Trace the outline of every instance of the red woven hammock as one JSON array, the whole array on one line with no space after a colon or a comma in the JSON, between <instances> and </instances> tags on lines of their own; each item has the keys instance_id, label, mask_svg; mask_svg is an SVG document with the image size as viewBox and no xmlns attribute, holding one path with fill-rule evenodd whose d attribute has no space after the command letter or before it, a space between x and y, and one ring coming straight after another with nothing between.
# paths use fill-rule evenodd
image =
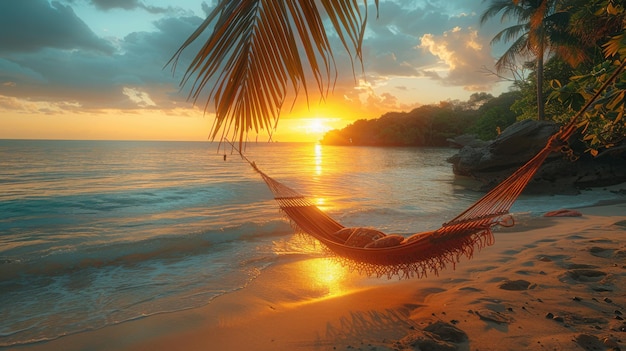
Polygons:
<instances>
[{"instance_id":1,"label":"red woven hammock","mask_svg":"<svg viewBox=\"0 0 626 351\"><path fill-rule=\"evenodd\" d=\"M362 273L379 276L422 277L431 272L436 274L449 264L455 265L462 256L471 258L474 251L493 244L492 229L498 225L510 226L514 224L508 211L550 153L556 151L571 151L567 146L567 141L576 130L577 121L608 85L626 65L626 60L576 115L564 126L548 140L544 148L525 164L463 212L436 230L415 234L393 245L384 247L358 247L347 243L348 239L337 235L344 227L318 208L304 196L267 175L240 153L261 176L273 194L280 207L297 231L310 235L318 240L344 263Z\"/></svg>"},{"instance_id":2,"label":"red woven hammock","mask_svg":"<svg viewBox=\"0 0 626 351\"><path fill-rule=\"evenodd\" d=\"M551 137L546 146L534 157L523 166L471 206L453 219L436 230L414 234L396 245L385 247L367 248L347 245L345 239L335 234L344 227L316 206L306 197L289 187L272 178L258 168L254 162L249 163L261 176L273 194L281 209L297 231L314 237L328 249L343 263L361 273L379 276L422 277L431 272L436 274L450 264L455 265L462 256L471 258L475 250L493 244L492 227L499 225L509 226L513 224L512 219L508 212L514 202L546 158L552 151L560 150L563 144L557 141L570 134L564 129Z\"/></svg>"}]
</instances>

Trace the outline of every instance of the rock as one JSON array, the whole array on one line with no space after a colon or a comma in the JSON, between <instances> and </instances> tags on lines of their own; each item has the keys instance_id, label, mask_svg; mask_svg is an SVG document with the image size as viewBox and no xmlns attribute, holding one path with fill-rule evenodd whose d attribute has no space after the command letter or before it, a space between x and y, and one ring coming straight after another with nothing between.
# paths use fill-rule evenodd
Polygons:
<instances>
[{"instance_id":1,"label":"rock","mask_svg":"<svg viewBox=\"0 0 626 351\"><path fill-rule=\"evenodd\" d=\"M615 349L619 347L619 344L613 339L606 337L604 338L603 338L602 342L605 347L609 347L610 348Z\"/></svg>"},{"instance_id":2,"label":"rock","mask_svg":"<svg viewBox=\"0 0 626 351\"><path fill-rule=\"evenodd\" d=\"M582 282L593 282L598 281L604 278L608 274L602 271L590 269L574 269L566 271L566 275L577 281Z\"/></svg>"},{"instance_id":3,"label":"rock","mask_svg":"<svg viewBox=\"0 0 626 351\"><path fill-rule=\"evenodd\" d=\"M476 313L479 317L482 320L494 322L500 324L507 324L511 322L512 320L506 316L501 313L485 309L484 310L476 311Z\"/></svg>"},{"instance_id":4,"label":"rock","mask_svg":"<svg viewBox=\"0 0 626 351\"><path fill-rule=\"evenodd\" d=\"M524 163L540 150L552 134L558 130L558 126L555 123L526 120L517 123L507 128L493 141L483 146L476 147L468 145L464 146L457 155L459 159L450 158L459 162L452 162L455 174L472 176L475 173L496 173L512 168Z\"/></svg>"},{"instance_id":5,"label":"rock","mask_svg":"<svg viewBox=\"0 0 626 351\"><path fill-rule=\"evenodd\" d=\"M460 343L465 341L469 338L466 333L453 325L440 321L438 321L424 328L425 331L432 333L440 337L442 340L455 343Z\"/></svg>"},{"instance_id":6,"label":"rock","mask_svg":"<svg viewBox=\"0 0 626 351\"><path fill-rule=\"evenodd\" d=\"M564 318L561 316L554 316L552 319L557 322L564 322Z\"/></svg>"},{"instance_id":7,"label":"rock","mask_svg":"<svg viewBox=\"0 0 626 351\"><path fill-rule=\"evenodd\" d=\"M478 139L475 134L464 134L453 138L448 138L447 141L451 147L459 148L463 148L465 146L469 146L475 148L484 146L489 142Z\"/></svg>"},{"instance_id":8,"label":"rock","mask_svg":"<svg viewBox=\"0 0 626 351\"><path fill-rule=\"evenodd\" d=\"M458 152L447 160L453 165L453 171L456 175L474 178L482 184L482 190L487 190L498 184L531 158L546 145L547 139L560 128L554 122L525 120L514 124L506 129L494 140L484 145L466 144ZM575 194L583 188L613 185L626 182L626 147L618 146L608 150L595 158L585 151L586 147L574 136L570 140L572 149L579 158L576 162L572 162L562 154L554 153L549 156L525 190L530 193Z\"/></svg>"}]
</instances>

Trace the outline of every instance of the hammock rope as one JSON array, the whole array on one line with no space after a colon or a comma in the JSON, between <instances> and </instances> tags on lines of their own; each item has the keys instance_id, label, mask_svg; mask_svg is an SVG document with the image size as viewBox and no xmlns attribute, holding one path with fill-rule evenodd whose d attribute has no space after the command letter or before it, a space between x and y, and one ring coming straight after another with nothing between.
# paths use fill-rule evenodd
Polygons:
<instances>
[{"instance_id":1,"label":"hammock rope","mask_svg":"<svg viewBox=\"0 0 626 351\"><path fill-rule=\"evenodd\" d=\"M430 272L436 274L449 265L455 266L462 257L471 258L475 251L494 244L492 229L497 226L511 226L515 223L508 211L546 159L553 152L571 152L567 142L577 129L578 120L597 98L610 82L614 80L626 64L625 60L622 64L578 113L572 117L568 123L548 139L547 143L535 156L455 218L443 224L439 229L414 234L407 238L388 246L360 247L349 245L346 239L337 234L346 228L317 207L305 196L269 176L257 167L256 163L251 161L230 141L226 140L252 167L262 178L272 192L281 210L286 216L296 231L312 236L316 239L342 263L360 273L369 275L406 278L427 276Z\"/></svg>"}]
</instances>

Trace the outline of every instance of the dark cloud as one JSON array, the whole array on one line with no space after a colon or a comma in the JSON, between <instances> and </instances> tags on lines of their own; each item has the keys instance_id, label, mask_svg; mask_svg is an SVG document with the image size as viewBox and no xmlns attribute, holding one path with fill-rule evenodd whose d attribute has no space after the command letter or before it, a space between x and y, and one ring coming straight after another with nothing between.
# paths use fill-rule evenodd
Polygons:
<instances>
[{"instance_id":1,"label":"dark cloud","mask_svg":"<svg viewBox=\"0 0 626 351\"><path fill-rule=\"evenodd\" d=\"M113 51L113 47L106 41L96 36L82 20L78 18L70 6L65 6L55 1L50 4L47 0L9 1L0 1L0 53L23 52L33 52L45 48L52 48L69 50L76 49L101 52L110 55Z\"/></svg>"},{"instance_id":2,"label":"dark cloud","mask_svg":"<svg viewBox=\"0 0 626 351\"><path fill-rule=\"evenodd\" d=\"M182 72L178 71L175 75L165 65L185 38L199 25L201 19L197 17L184 17L178 18L168 17L154 23L157 30L153 32L135 32L117 41L118 51L110 55L94 55L84 50L60 50L52 48L41 49L36 53L15 53L5 58L0 58L0 95L10 96L19 98L53 102L72 101L87 109L112 108L134 108L138 105L126 94L130 89L138 95L145 94L155 101L156 106L148 105L152 108L169 108L186 101L186 94L179 92L178 84ZM189 54L184 55L180 63L181 67L186 67L190 59Z\"/></svg>"},{"instance_id":3,"label":"dark cloud","mask_svg":"<svg viewBox=\"0 0 626 351\"><path fill-rule=\"evenodd\" d=\"M138 8L143 8L143 3L138 0L91 0L91 3L97 8L103 10L108 10L116 8L119 8L127 10L132 10Z\"/></svg>"},{"instance_id":4,"label":"dark cloud","mask_svg":"<svg viewBox=\"0 0 626 351\"><path fill-rule=\"evenodd\" d=\"M116 8L119 8L127 10L131 10L143 6L142 2L138 0L91 0L92 4L99 9L104 10L108 10Z\"/></svg>"},{"instance_id":5,"label":"dark cloud","mask_svg":"<svg viewBox=\"0 0 626 351\"><path fill-rule=\"evenodd\" d=\"M151 6L145 5L142 1L138 0L91 0L91 3L97 8L105 11L113 9L122 9L127 10L142 9L154 14L173 12L173 8L169 7L165 8L163 7Z\"/></svg>"}]
</instances>

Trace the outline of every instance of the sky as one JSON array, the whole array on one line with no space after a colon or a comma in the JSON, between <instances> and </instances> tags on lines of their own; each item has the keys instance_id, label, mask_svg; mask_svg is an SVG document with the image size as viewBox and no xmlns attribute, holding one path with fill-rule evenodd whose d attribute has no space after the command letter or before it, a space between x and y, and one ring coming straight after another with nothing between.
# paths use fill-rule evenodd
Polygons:
<instances>
[{"instance_id":1,"label":"sky","mask_svg":"<svg viewBox=\"0 0 626 351\"><path fill-rule=\"evenodd\" d=\"M214 6L214 1L184 0L0 0L0 139L157 140L207 140L213 121L212 108L205 109L205 102L188 100L189 86L180 86L182 75L197 45L185 51L175 71L167 63L187 37L193 32ZM422 105L451 100L465 101L475 92L487 92L497 96L510 86L485 73L485 68L491 70L503 48L490 46L491 38L507 25L495 19L481 26L479 18L489 2L460 0L381 0L377 17L372 0L363 47L363 68L354 73L348 56L331 33L338 74L331 92L323 99L311 88L308 99L302 94L286 102L272 140L279 141L317 141L330 129L342 128L358 119L376 118L387 112L411 110ZM263 131L258 140L268 139Z\"/></svg>"}]
</instances>

